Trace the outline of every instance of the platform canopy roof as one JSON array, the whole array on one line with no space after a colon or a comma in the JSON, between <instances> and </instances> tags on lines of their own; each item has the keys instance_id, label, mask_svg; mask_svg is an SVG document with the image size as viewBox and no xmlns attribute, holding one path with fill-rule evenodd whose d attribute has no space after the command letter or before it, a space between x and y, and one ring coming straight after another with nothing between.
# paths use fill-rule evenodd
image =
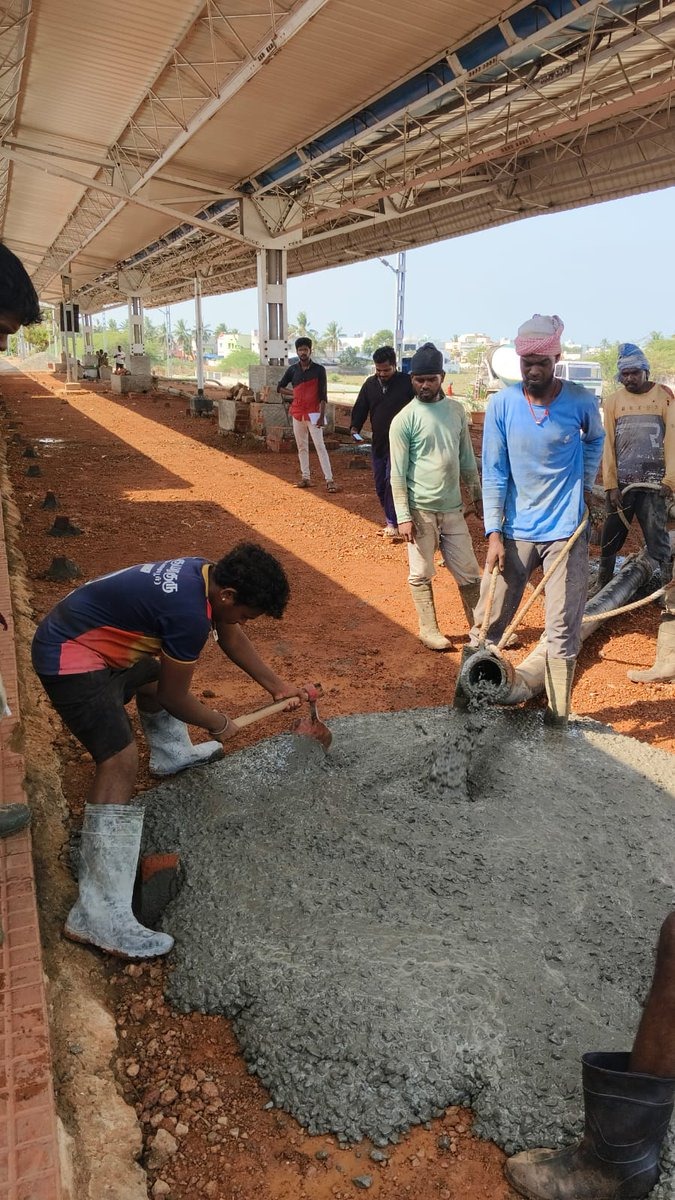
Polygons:
<instances>
[{"instance_id":1,"label":"platform canopy roof","mask_svg":"<svg viewBox=\"0 0 675 1200\"><path fill-rule=\"evenodd\" d=\"M205 294L237 290L256 283L256 253L262 245L288 249L288 274L296 275L411 247L529 216L675 184L675 1L593 0L528 0L506 9L493 0L181 0L0 0L0 237L25 260L45 301L61 296L61 275L71 272L76 297L88 312L122 301L130 290L142 292L148 305L177 301L191 294L197 272ZM505 266L495 262L493 284Z\"/></svg>"}]
</instances>

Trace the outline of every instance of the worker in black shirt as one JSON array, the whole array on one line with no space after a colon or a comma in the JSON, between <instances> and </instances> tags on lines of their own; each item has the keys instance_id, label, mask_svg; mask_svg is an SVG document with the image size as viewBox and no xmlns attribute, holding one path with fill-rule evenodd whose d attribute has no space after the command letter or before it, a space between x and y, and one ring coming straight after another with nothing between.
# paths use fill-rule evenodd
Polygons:
<instances>
[{"instance_id":1,"label":"worker in black shirt","mask_svg":"<svg viewBox=\"0 0 675 1200\"><path fill-rule=\"evenodd\" d=\"M372 432L372 467L376 492L385 514L386 526L381 532L383 537L394 539L398 537L397 519L390 485L389 429L393 418L412 398L414 394L410 375L397 370L395 349L389 345L374 350L375 374L367 379L360 390L352 412L351 423L351 434L358 434L369 416Z\"/></svg>"}]
</instances>

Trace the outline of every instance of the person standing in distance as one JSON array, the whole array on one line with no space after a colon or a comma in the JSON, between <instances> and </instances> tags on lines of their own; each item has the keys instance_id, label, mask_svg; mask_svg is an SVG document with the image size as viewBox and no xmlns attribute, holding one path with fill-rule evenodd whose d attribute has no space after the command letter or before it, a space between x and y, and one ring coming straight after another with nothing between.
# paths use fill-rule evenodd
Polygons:
<instances>
[{"instance_id":1,"label":"person standing in distance","mask_svg":"<svg viewBox=\"0 0 675 1200\"><path fill-rule=\"evenodd\" d=\"M325 368L311 359L312 341L309 337L300 337L295 340L298 362L289 366L277 386L277 392L287 399L291 399L290 412L302 476L296 485L301 489L311 486L309 458L309 435L312 438L326 482L327 491L333 493L339 490L333 479L332 467L324 442L323 432L327 400L327 378Z\"/></svg>"},{"instance_id":2,"label":"person standing in distance","mask_svg":"<svg viewBox=\"0 0 675 1200\"><path fill-rule=\"evenodd\" d=\"M372 354L376 372L366 380L360 390L352 411L350 433L359 434L366 420L370 418L372 433L371 462L376 492L385 515L386 524L381 535L387 539L396 539L399 535L395 508L390 483L390 465L389 432L392 420L415 395L410 374L397 370L396 353L392 346L382 346Z\"/></svg>"}]
</instances>

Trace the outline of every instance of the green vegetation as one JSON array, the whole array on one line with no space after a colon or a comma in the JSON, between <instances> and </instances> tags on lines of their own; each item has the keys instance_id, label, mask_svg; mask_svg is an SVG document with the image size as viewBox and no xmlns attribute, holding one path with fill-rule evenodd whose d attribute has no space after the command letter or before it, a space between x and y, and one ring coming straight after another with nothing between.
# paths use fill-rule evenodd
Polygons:
<instances>
[{"instance_id":1,"label":"green vegetation","mask_svg":"<svg viewBox=\"0 0 675 1200\"><path fill-rule=\"evenodd\" d=\"M365 356L371 356L374 351L383 346L394 346L394 333L389 329L381 329L369 338L364 339L362 354Z\"/></svg>"},{"instance_id":2,"label":"green vegetation","mask_svg":"<svg viewBox=\"0 0 675 1200\"><path fill-rule=\"evenodd\" d=\"M245 369L260 362L259 355L250 350L245 348L240 348L232 351L224 358L220 360L215 364L216 370L224 372L234 372Z\"/></svg>"}]
</instances>

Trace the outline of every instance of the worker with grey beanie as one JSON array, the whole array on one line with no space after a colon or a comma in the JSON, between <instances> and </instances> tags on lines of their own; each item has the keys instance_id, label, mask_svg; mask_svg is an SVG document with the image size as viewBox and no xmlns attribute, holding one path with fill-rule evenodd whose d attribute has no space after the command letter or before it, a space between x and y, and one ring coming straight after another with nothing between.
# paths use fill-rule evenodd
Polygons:
<instances>
[{"instance_id":1,"label":"worker with grey beanie","mask_svg":"<svg viewBox=\"0 0 675 1200\"><path fill-rule=\"evenodd\" d=\"M442 353L429 341L418 349L412 359L411 374L415 398L393 419L390 431L391 484L399 531L407 542L411 596L418 616L420 641L429 648L440 651L450 649L450 643L438 627L431 581L435 575L434 556L439 546L444 561L457 583L469 627L473 624L473 610L478 600L480 588L480 571L464 516L460 484L467 484L477 505L481 500L481 488L465 410L459 402L445 395L442 389L444 374Z\"/></svg>"}]
</instances>

